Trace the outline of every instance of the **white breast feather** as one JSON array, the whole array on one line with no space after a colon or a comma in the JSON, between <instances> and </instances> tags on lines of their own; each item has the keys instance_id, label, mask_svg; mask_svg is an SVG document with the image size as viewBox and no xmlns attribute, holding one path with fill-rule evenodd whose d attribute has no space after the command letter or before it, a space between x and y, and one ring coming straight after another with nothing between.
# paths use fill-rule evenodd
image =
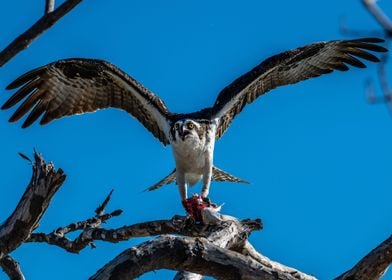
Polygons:
<instances>
[{"instance_id":1,"label":"white breast feather","mask_svg":"<svg viewBox=\"0 0 392 280\"><path fill-rule=\"evenodd\" d=\"M207 134L207 136L201 139L197 136L194 136L186 138L185 141L176 141L171 143L173 154L176 162L176 166L177 170L185 173L185 177L186 183L191 186L195 184L202 178L203 170L208 159L212 161L215 141L215 133L216 125L213 124Z\"/></svg>"}]
</instances>

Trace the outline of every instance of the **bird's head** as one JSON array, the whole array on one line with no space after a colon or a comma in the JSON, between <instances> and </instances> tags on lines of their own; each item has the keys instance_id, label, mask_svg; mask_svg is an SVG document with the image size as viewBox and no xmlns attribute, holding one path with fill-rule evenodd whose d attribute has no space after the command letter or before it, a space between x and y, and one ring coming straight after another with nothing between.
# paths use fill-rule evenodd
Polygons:
<instances>
[{"instance_id":1,"label":"bird's head","mask_svg":"<svg viewBox=\"0 0 392 280\"><path fill-rule=\"evenodd\" d=\"M177 140L185 141L189 139L201 139L199 138L203 136L202 127L198 122L190 119L182 119L184 120L179 120L174 123L173 124L171 128L171 134L174 141L179 141Z\"/></svg>"}]
</instances>

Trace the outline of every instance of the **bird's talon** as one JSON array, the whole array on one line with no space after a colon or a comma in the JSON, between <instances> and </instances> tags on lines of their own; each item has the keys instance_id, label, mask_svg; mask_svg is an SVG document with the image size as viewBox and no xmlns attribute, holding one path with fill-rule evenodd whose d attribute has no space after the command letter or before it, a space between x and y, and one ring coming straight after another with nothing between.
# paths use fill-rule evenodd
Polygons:
<instances>
[{"instance_id":1,"label":"bird's talon","mask_svg":"<svg viewBox=\"0 0 392 280\"><path fill-rule=\"evenodd\" d=\"M203 202L207 203L209 207L212 203L211 201L210 198L202 196L201 197Z\"/></svg>"}]
</instances>

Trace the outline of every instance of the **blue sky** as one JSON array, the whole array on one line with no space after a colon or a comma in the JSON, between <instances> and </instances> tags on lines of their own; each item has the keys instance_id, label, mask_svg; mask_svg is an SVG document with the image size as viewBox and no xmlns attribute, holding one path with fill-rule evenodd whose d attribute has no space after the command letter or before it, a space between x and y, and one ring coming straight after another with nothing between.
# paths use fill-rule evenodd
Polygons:
<instances>
[{"instance_id":1,"label":"blue sky","mask_svg":"<svg viewBox=\"0 0 392 280\"><path fill-rule=\"evenodd\" d=\"M392 119L384 105L368 105L364 97L364 80L376 77L376 65L371 65L366 69L332 74L291 86L276 89L249 106L237 117L224 137L216 144L215 165L253 183L249 185L218 183L212 185L210 196L217 204L225 203L223 213L243 218L262 218L265 230L253 234L251 240L255 247L272 259L294 267L323 279L330 279L341 274L392 233L392 194L390 166L392 155ZM378 29L377 25L358 0L304 1L178 1L113 1L96 0L83 3L0 70L1 104L12 94L4 90L5 86L22 73L55 60L72 57L100 58L110 61L138 80L163 99L172 112L194 111L212 104L219 91L234 79L273 54L317 41L347 38L338 31L339 20L344 16L348 25L360 29ZM30 155L35 147L67 173L68 179L56 196L41 222L40 231L50 231L59 226L89 217L111 188L115 189L109 209L124 209L123 215L110 221L105 227L115 227L144 221L169 218L176 214L184 214L176 187L172 185L152 193L141 193L144 189L167 175L175 167L170 148L165 148L142 126L123 112L111 110L59 120L44 127L37 125L23 131L19 123L10 125L7 121L11 114L9 110L0 112L1 173L0 220L6 218L19 200L30 178L31 170L27 163L16 156L19 151ZM118 244L98 243L95 250L86 249L78 255L71 255L58 248L42 244L25 244L12 254L20 262L27 279L85 279L123 250L145 240L138 239ZM0 11L1 47L5 46L28 27L42 14L44 1L5 1ZM170 279L174 272L158 271L144 276L140 279ZM392 4L381 0L380 5L392 12ZM199 185L190 192L201 191ZM391 273L385 279L392 279Z\"/></svg>"}]
</instances>

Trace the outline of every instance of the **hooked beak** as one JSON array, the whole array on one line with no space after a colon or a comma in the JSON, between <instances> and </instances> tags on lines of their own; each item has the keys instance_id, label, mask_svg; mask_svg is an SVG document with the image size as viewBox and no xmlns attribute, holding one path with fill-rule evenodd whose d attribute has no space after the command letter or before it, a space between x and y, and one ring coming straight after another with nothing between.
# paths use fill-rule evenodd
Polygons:
<instances>
[{"instance_id":1,"label":"hooked beak","mask_svg":"<svg viewBox=\"0 0 392 280\"><path fill-rule=\"evenodd\" d=\"M191 133L187 130L184 130L182 127L179 132L180 136L183 142L184 141L185 141L186 136L190 134Z\"/></svg>"}]
</instances>

